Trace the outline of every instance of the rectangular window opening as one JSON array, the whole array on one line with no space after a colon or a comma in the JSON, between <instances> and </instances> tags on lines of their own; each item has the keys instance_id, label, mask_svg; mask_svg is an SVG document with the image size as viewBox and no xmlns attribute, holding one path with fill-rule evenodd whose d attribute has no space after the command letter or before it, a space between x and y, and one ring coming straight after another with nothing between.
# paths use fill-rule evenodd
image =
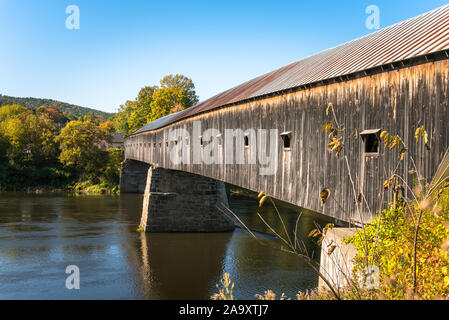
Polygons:
<instances>
[{"instance_id":1,"label":"rectangular window opening","mask_svg":"<svg viewBox=\"0 0 449 320\"><path fill-rule=\"evenodd\" d=\"M367 156L376 156L380 154L380 144L381 146L380 135L381 129L373 129L371 130L366 130L360 133L360 135L363 141L364 147L363 145L364 154Z\"/></svg>"},{"instance_id":2,"label":"rectangular window opening","mask_svg":"<svg viewBox=\"0 0 449 320\"><path fill-rule=\"evenodd\" d=\"M249 148L249 137L250 136L246 135L244 137L244 146L247 148Z\"/></svg>"},{"instance_id":3,"label":"rectangular window opening","mask_svg":"<svg viewBox=\"0 0 449 320\"><path fill-rule=\"evenodd\" d=\"M287 151L291 150L291 142L292 132L284 132L280 134L283 142L283 147L285 151Z\"/></svg>"}]
</instances>

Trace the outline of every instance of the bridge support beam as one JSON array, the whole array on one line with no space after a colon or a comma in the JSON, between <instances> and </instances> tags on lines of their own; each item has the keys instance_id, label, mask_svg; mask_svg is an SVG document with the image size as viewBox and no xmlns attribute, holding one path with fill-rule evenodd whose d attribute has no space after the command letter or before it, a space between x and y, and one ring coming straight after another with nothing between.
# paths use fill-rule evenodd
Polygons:
<instances>
[{"instance_id":1,"label":"bridge support beam","mask_svg":"<svg viewBox=\"0 0 449 320\"><path fill-rule=\"evenodd\" d=\"M145 231L150 232L226 232L234 230L235 226L233 221L226 217L217 207L228 206L228 202L224 184L223 182L186 172L150 167L147 173L146 184L140 228Z\"/></svg>"}]
</instances>

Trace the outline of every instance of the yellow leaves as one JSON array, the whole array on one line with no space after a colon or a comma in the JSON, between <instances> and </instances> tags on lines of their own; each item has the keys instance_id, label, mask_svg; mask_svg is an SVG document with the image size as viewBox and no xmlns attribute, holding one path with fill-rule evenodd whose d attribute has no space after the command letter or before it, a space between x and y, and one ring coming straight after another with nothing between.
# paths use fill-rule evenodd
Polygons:
<instances>
[{"instance_id":1,"label":"yellow leaves","mask_svg":"<svg viewBox=\"0 0 449 320\"><path fill-rule=\"evenodd\" d=\"M328 151L331 152L336 151L335 155L336 155L337 159L342 151L343 151L344 147L342 143L342 137L338 138L334 137L335 138L332 138L328 145Z\"/></svg>"},{"instance_id":2,"label":"yellow leaves","mask_svg":"<svg viewBox=\"0 0 449 320\"><path fill-rule=\"evenodd\" d=\"M445 288L449 286L449 276L445 276L444 279L444 286Z\"/></svg>"},{"instance_id":3,"label":"yellow leaves","mask_svg":"<svg viewBox=\"0 0 449 320\"><path fill-rule=\"evenodd\" d=\"M445 190L449 188L449 183L446 184L439 189L441 190L438 190L437 195L437 199L439 200L441 196L445 191Z\"/></svg>"},{"instance_id":4,"label":"yellow leaves","mask_svg":"<svg viewBox=\"0 0 449 320\"><path fill-rule=\"evenodd\" d=\"M382 131L380 135L380 139L383 140L385 140L385 143L388 143L390 135L387 131Z\"/></svg>"},{"instance_id":5,"label":"yellow leaves","mask_svg":"<svg viewBox=\"0 0 449 320\"><path fill-rule=\"evenodd\" d=\"M393 191L397 192L401 190L403 191L403 187L399 184L399 176L395 174L393 174L388 180L384 181L383 186L383 190L384 192L390 189L393 189Z\"/></svg>"},{"instance_id":6,"label":"yellow leaves","mask_svg":"<svg viewBox=\"0 0 449 320\"><path fill-rule=\"evenodd\" d=\"M272 300L276 300L276 295L272 290L268 290L266 291L265 291L263 296L259 294L256 294L255 297L259 300L268 300L266 301ZM282 294L282 297L284 297L284 294Z\"/></svg>"},{"instance_id":7,"label":"yellow leaves","mask_svg":"<svg viewBox=\"0 0 449 320\"><path fill-rule=\"evenodd\" d=\"M401 161L404 159L404 156L407 150L406 148L402 148L399 153L399 157Z\"/></svg>"},{"instance_id":8,"label":"yellow leaves","mask_svg":"<svg viewBox=\"0 0 449 320\"><path fill-rule=\"evenodd\" d=\"M449 274L448 273L448 268L447 267L443 267L442 269L442 273L445 275Z\"/></svg>"},{"instance_id":9,"label":"yellow leaves","mask_svg":"<svg viewBox=\"0 0 449 320\"><path fill-rule=\"evenodd\" d=\"M332 223L330 223L326 225L323 230L323 234L326 234L328 230L329 230L334 228L334 224Z\"/></svg>"},{"instance_id":10,"label":"yellow leaves","mask_svg":"<svg viewBox=\"0 0 449 320\"><path fill-rule=\"evenodd\" d=\"M216 287L219 289L219 293L212 295L211 299L216 300L234 300L233 294L234 284L231 280L230 277L229 273L225 273L220 281L221 285L221 288L217 283Z\"/></svg>"},{"instance_id":11,"label":"yellow leaves","mask_svg":"<svg viewBox=\"0 0 449 320\"><path fill-rule=\"evenodd\" d=\"M399 202L396 210L392 205L382 212L384 216L375 219L359 232L349 240L356 246L358 253L356 264L361 267L365 266L365 253L364 232L367 240L368 256L379 267L383 280L394 277L397 281L397 286L391 286L383 283L379 289L389 298L396 299L405 299L407 294L406 288L413 287L413 273L414 261L416 252L417 284L416 297L427 299L432 299L440 297L447 297L449 290L449 206L447 200L449 189L448 193L442 194L438 204L442 207L437 207L435 193L428 198L423 194L415 196L418 200L405 199L404 202ZM391 190L397 190L401 178L392 176L385 183L385 187ZM414 253L414 243L418 210L422 213L416 250ZM434 215L434 211L439 212L438 216Z\"/></svg>"},{"instance_id":12,"label":"yellow leaves","mask_svg":"<svg viewBox=\"0 0 449 320\"><path fill-rule=\"evenodd\" d=\"M395 148L400 148L402 145L402 147L399 152L399 159L402 160L404 159L404 156L407 151L404 144L402 140L399 136L395 135L394 136L390 135L391 134L386 131L382 131L380 135L380 139L384 141L384 145L391 150Z\"/></svg>"},{"instance_id":13,"label":"yellow leaves","mask_svg":"<svg viewBox=\"0 0 449 320\"><path fill-rule=\"evenodd\" d=\"M336 153L337 159L344 147L342 143L343 138L342 137L338 137L339 133L339 129L335 127L335 123L333 122L329 122L323 126L322 130L325 131L328 136L330 141L328 144L328 151L331 152L336 151Z\"/></svg>"},{"instance_id":14,"label":"yellow leaves","mask_svg":"<svg viewBox=\"0 0 449 320\"><path fill-rule=\"evenodd\" d=\"M328 150L331 152L338 149L341 145L342 137L338 138L334 138L329 142L328 146Z\"/></svg>"},{"instance_id":15,"label":"yellow leaves","mask_svg":"<svg viewBox=\"0 0 449 320\"><path fill-rule=\"evenodd\" d=\"M384 139L385 144L390 150L395 148L396 147L400 146L402 144L402 140L399 136L395 135L396 136L388 136L388 139Z\"/></svg>"},{"instance_id":16,"label":"yellow leaves","mask_svg":"<svg viewBox=\"0 0 449 320\"><path fill-rule=\"evenodd\" d=\"M415 132L415 138L416 142L419 142L419 138L422 137L424 137L424 143L429 142L429 136L424 128L424 126L420 126L422 127L417 128Z\"/></svg>"},{"instance_id":17,"label":"yellow leaves","mask_svg":"<svg viewBox=\"0 0 449 320\"><path fill-rule=\"evenodd\" d=\"M320 235L321 234L319 230L317 229L313 229L308 235L309 238L314 238Z\"/></svg>"},{"instance_id":18,"label":"yellow leaves","mask_svg":"<svg viewBox=\"0 0 449 320\"><path fill-rule=\"evenodd\" d=\"M337 247L337 245L334 245L330 246L330 247L327 252L328 254L329 255L330 255L334 252Z\"/></svg>"},{"instance_id":19,"label":"yellow leaves","mask_svg":"<svg viewBox=\"0 0 449 320\"><path fill-rule=\"evenodd\" d=\"M326 134L330 134L328 133L334 130L334 122L330 121L332 122L326 123L328 124L323 125L322 130L326 132Z\"/></svg>"},{"instance_id":20,"label":"yellow leaves","mask_svg":"<svg viewBox=\"0 0 449 320\"><path fill-rule=\"evenodd\" d=\"M331 111L335 112L334 107L332 103L329 103L327 108L326 111L326 116L328 116L330 111L333 110Z\"/></svg>"},{"instance_id":21,"label":"yellow leaves","mask_svg":"<svg viewBox=\"0 0 449 320\"><path fill-rule=\"evenodd\" d=\"M324 227L324 228L322 232L318 229L313 229L308 235L309 238L317 238L317 244L320 245L321 245L323 240L324 240L324 236L327 232L330 229L334 228L334 224L330 223Z\"/></svg>"},{"instance_id":22,"label":"yellow leaves","mask_svg":"<svg viewBox=\"0 0 449 320\"><path fill-rule=\"evenodd\" d=\"M309 238L318 238L317 240L317 244L320 246L324 238L322 235L321 231L318 229L313 229L308 235Z\"/></svg>"},{"instance_id":23,"label":"yellow leaves","mask_svg":"<svg viewBox=\"0 0 449 320\"><path fill-rule=\"evenodd\" d=\"M449 231L449 221L446 221L444 224L445 229Z\"/></svg>"},{"instance_id":24,"label":"yellow leaves","mask_svg":"<svg viewBox=\"0 0 449 320\"><path fill-rule=\"evenodd\" d=\"M259 203L259 207L262 207L264 203L268 197L269 196L264 196L260 199Z\"/></svg>"},{"instance_id":25,"label":"yellow leaves","mask_svg":"<svg viewBox=\"0 0 449 320\"><path fill-rule=\"evenodd\" d=\"M335 152L337 158L339 157L344 148L343 139L343 137L339 137L340 132L344 131L344 127L343 129L339 128L338 123L336 125L336 123L332 121L322 126L322 130L325 131L327 135L328 134L329 141L328 146L327 148L329 152ZM329 103L327 108L326 111L326 115L329 115L329 112L332 111L335 118L335 112L334 107L332 103Z\"/></svg>"},{"instance_id":26,"label":"yellow leaves","mask_svg":"<svg viewBox=\"0 0 449 320\"><path fill-rule=\"evenodd\" d=\"M389 179L385 181L383 185L383 187L384 191L385 191L391 188L392 184L392 180L390 179Z\"/></svg>"},{"instance_id":27,"label":"yellow leaves","mask_svg":"<svg viewBox=\"0 0 449 320\"><path fill-rule=\"evenodd\" d=\"M327 200L331 194L331 191L328 189L327 188L323 189L320 193L320 198L323 205L324 205Z\"/></svg>"},{"instance_id":28,"label":"yellow leaves","mask_svg":"<svg viewBox=\"0 0 449 320\"><path fill-rule=\"evenodd\" d=\"M423 141L427 150L430 151L431 149L429 145L429 138L428 134L423 125L415 130L415 139L417 143L418 143L421 137L423 138Z\"/></svg>"}]
</instances>

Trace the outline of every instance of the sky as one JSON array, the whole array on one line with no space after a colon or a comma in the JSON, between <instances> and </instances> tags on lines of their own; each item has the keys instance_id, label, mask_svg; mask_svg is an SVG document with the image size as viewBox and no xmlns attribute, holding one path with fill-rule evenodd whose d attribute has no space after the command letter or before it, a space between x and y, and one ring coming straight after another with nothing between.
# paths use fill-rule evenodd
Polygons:
<instances>
[{"instance_id":1,"label":"sky","mask_svg":"<svg viewBox=\"0 0 449 320\"><path fill-rule=\"evenodd\" d=\"M448 3L448 0L374 0L364 1L340 0L304 1L298 0L248 1L242 0L210 1L96 0L0 0L0 94L21 97L48 98L109 112L116 112L120 105L135 98L141 87L158 84L164 75L180 73L192 79L201 101L253 78L325 49L335 46L375 31L367 28L365 22L369 15L365 11L368 6L373 5L379 7L381 28L415 16ZM76 5L79 9L79 29L68 29L66 7Z\"/></svg>"}]
</instances>

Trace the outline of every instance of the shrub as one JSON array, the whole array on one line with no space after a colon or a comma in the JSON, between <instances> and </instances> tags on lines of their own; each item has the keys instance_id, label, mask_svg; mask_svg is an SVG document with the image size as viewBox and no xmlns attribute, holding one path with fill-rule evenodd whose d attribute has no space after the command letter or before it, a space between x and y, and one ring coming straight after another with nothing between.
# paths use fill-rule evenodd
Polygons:
<instances>
[{"instance_id":1,"label":"shrub","mask_svg":"<svg viewBox=\"0 0 449 320\"><path fill-rule=\"evenodd\" d=\"M389 209L383 211L382 217L374 219L370 224L366 226L365 231L368 247L368 252L366 252L363 231L359 232L347 241L355 245L358 250L356 261L355 272L360 271L366 267L366 263L373 264L380 268L380 294L388 299L409 299L413 298L428 299L434 299L449 298L449 261L448 257L449 243L449 190L441 190L429 198L411 203L401 201L396 209L390 204ZM416 281L414 277L414 268L416 268ZM418 223L420 232L415 229Z\"/></svg>"}]
</instances>

